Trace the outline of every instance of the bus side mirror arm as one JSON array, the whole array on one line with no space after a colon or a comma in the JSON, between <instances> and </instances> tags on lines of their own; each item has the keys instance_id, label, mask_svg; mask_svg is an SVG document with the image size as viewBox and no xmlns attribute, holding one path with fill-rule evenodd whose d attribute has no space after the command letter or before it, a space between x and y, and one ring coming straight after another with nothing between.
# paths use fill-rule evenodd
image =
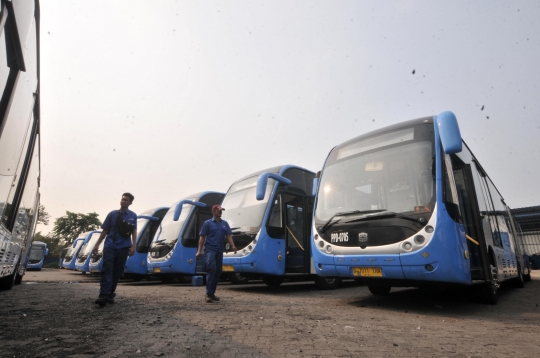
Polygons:
<instances>
[{"instance_id":1,"label":"bus side mirror arm","mask_svg":"<svg viewBox=\"0 0 540 358\"><path fill-rule=\"evenodd\" d=\"M174 221L178 221L181 214L182 208L182 207L184 204L191 205L198 207L206 207L206 205L205 203L197 202L189 200L182 200L176 206L173 218Z\"/></svg>"},{"instance_id":2,"label":"bus side mirror arm","mask_svg":"<svg viewBox=\"0 0 540 358\"><path fill-rule=\"evenodd\" d=\"M256 191L256 199L260 201L264 199L266 191L267 183L267 182L269 178L273 179L277 181L281 184L287 185L291 184L291 180L288 179L284 177L274 173L264 172L266 173L261 174L257 182Z\"/></svg>"}]
</instances>

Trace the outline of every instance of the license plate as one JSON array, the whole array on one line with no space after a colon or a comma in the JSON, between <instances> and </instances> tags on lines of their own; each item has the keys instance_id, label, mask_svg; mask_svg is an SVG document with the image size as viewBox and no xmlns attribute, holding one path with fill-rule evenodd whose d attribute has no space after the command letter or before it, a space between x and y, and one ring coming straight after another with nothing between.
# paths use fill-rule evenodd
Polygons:
<instances>
[{"instance_id":1,"label":"license plate","mask_svg":"<svg viewBox=\"0 0 540 358\"><path fill-rule=\"evenodd\" d=\"M353 276L372 277L382 277L382 268L378 267L354 267L352 268L353 274Z\"/></svg>"},{"instance_id":2,"label":"license plate","mask_svg":"<svg viewBox=\"0 0 540 358\"><path fill-rule=\"evenodd\" d=\"M161 271L159 267L155 267L157 268L154 268L154 272L156 273L160 273Z\"/></svg>"},{"instance_id":3,"label":"license plate","mask_svg":"<svg viewBox=\"0 0 540 358\"><path fill-rule=\"evenodd\" d=\"M91 272L98 272L98 270L96 269L91 269Z\"/></svg>"},{"instance_id":4,"label":"license plate","mask_svg":"<svg viewBox=\"0 0 540 358\"><path fill-rule=\"evenodd\" d=\"M234 266L232 265L223 265L222 271L223 270L225 272L234 272Z\"/></svg>"}]
</instances>

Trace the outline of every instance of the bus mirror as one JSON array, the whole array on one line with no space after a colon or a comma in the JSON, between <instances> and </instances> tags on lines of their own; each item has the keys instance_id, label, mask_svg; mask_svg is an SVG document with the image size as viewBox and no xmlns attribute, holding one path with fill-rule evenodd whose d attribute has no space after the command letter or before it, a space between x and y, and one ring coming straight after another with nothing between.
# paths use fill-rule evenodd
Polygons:
<instances>
[{"instance_id":1,"label":"bus mirror","mask_svg":"<svg viewBox=\"0 0 540 358\"><path fill-rule=\"evenodd\" d=\"M173 217L174 222L175 221L178 221L181 214L182 208L182 207L184 204L188 205L192 205L198 207L206 207L206 205L205 203L197 202L189 200L182 200L176 205L175 210Z\"/></svg>"},{"instance_id":2,"label":"bus mirror","mask_svg":"<svg viewBox=\"0 0 540 358\"><path fill-rule=\"evenodd\" d=\"M441 140L444 152L447 154L451 154L458 153L462 151L462 140L457 120L454 114L450 111L446 111L438 115L436 119L436 123Z\"/></svg>"},{"instance_id":3,"label":"bus mirror","mask_svg":"<svg viewBox=\"0 0 540 358\"><path fill-rule=\"evenodd\" d=\"M136 217L139 219L147 219L151 221L159 221L159 218L158 217L150 216L140 215Z\"/></svg>"},{"instance_id":4,"label":"bus mirror","mask_svg":"<svg viewBox=\"0 0 540 358\"><path fill-rule=\"evenodd\" d=\"M260 201L264 199L266 191L267 183L268 179L271 178L277 181L281 184L287 185L291 184L291 180L288 179L284 177L274 173L264 172L266 173L261 174L257 182L256 191L256 199Z\"/></svg>"},{"instance_id":5,"label":"bus mirror","mask_svg":"<svg viewBox=\"0 0 540 358\"><path fill-rule=\"evenodd\" d=\"M47 248L45 252L45 256L47 256L49 253L49 249Z\"/></svg>"},{"instance_id":6,"label":"bus mirror","mask_svg":"<svg viewBox=\"0 0 540 358\"><path fill-rule=\"evenodd\" d=\"M319 177L315 177L313 180L312 195L314 198L316 195L318 190L319 182Z\"/></svg>"}]
</instances>

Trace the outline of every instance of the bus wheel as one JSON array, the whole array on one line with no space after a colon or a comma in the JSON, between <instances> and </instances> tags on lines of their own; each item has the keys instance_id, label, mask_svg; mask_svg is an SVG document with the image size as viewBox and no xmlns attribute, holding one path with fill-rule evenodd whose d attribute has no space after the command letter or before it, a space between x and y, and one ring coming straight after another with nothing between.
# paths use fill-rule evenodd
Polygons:
<instances>
[{"instance_id":1,"label":"bus wheel","mask_svg":"<svg viewBox=\"0 0 540 358\"><path fill-rule=\"evenodd\" d=\"M520 265L518 263L517 268L518 272L518 276L514 279L513 280L513 286L517 288L523 288L525 287L524 280L521 269Z\"/></svg>"},{"instance_id":2,"label":"bus wheel","mask_svg":"<svg viewBox=\"0 0 540 358\"><path fill-rule=\"evenodd\" d=\"M331 277L327 277L317 276L315 279L315 284L318 289L324 290L328 290L335 289L339 286L341 282L341 278Z\"/></svg>"},{"instance_id":3,"label":"bus wheel","mask_svg":"<svg viewBox=\"0 0 540 358\"><path fill-rule=\"evenodd\" d=\"M278 287L283 283L284 279L283 277L277 276L267 276L263 278L263 281L267 286L272 287Z\"/></svg>"},{"instance_id":4,"label":"bus wheel","mask_svg":"<svg viewBox=\"0 0 540 358\"><path fill-rule=\"evenodd\" d=\"M174 277L166 275L164 275L159 277L160 281L164 283L169 283L173 281Z\"/></svg>"},{"instance_id":5,"label":"bus wheel","mask_svg":"<svg viewBox=\"0 0 540 358\"><path fill-rule=\"evenodd\" d=\"M529 274L523 275L524 282L530 282L532 281L531 277L531 273L529 268L528 273Z\"/></svg>"},{"instance_id":6,"label":"bus wheel","mask_svg":"<svg viewBox=\"0 0 540 358\"><path fill-rule=\"evenodd\" d=\"M233 284L245 284L249 282L249 277L240 273L233 273L229 275L229 279L232 285Z\"/></svg>"},{"instance_id":7,"label":"bus wheel","mask_svg":"<svg viewBox=\"0 0 540 358\"><path fill-rule=\"evenodd\" d=\"M378 286L368 285L368 288L370 292L374 295L379 296L388 296L391 290L391 286L382 286L376 285Z\"/></svg>"},{"instance_id":8,"label":"bus wheel","mask_svg":"<svg viewBox=\"0 0 540 358\"><path fill-rule=\"evenodd\" d=\"M134 282L140 282L142 280L143 276L144 275L133 274L132 273L131 278Z\"/></svg>"},{"instance_id":9,"label":"bus wheel","mask_svg":"<svg viewBox=\"0 0 540 358\"><path fill-rule=\"evenodd\" d=\"M18 272L17 272L14 284L17 285L21 284L22 280L22 279L25 274L26 269L24 265L20 265L19 268Z\"/></svg>"},{"instance_id":10,"label":"bus wheel","mask_svg":"<svg viewBox=\"0 0 540 358\"><path fill-rule=\"evenodd\" d=\"M17 263L14 272L10 275L0 279L0 290L8 290L12 289L15 283L19 265L19 263Z\"/></svg>"},{"instance_id":11,"label":"bus wheel","mask_svg":"<svg viewBox=\"0 0 540 358\"><path fill-rule=\"evenodd\" d=\"M499 287L497 276L497 268L490 264L491 274L490 281L486 281L483 285L483 297L485 302L493 305L497 304L498 300L497 292Z\"/></svg>"}]
</instances>

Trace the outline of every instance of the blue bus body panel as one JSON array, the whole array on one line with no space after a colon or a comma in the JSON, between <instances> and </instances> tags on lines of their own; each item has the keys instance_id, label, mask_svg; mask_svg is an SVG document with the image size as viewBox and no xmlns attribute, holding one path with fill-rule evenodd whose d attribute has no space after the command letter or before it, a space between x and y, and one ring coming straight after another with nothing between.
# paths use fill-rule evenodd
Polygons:
<instances>
[{"instance_id":1,"label":"blue bus body panel","mask_svg":"<svg viewBox=\"0 0 540 358\"><path fill-rule=\"evenodd\" d=\"M285 275L285 270L286 248L284 239L275 239L268 236L265 227L262 227L258 236L256 250L245 256L241 257L224 257L223 264L226 265L232 265L235 272L254 273L276 275ZM281 260L277 259L281 255Z\"/></svg>"},{"instance_id":2,"label":"blue bus body panel","mask_svg":"<svg viewBox=\"0 0 540 358\"><path fill-rule=\"evenodd\" d=\"M27 269L40 269L42 268L44 263L44 259L43 258L40 262L32 264L30 263L27 264Z\"/></svg>"},{"instance_id":3,"label":"blue bus body panel","mask_svg":"<svg viewBox=\"0 0 540 358\"><path fill-rule=\"evenodd\" d=\"M135 252L133 256L129 257L127 259L124 271L126 273L145 275L147 274L147 267L146 262L148 253L143 253Z\"/></svg>"}]
</instances>

